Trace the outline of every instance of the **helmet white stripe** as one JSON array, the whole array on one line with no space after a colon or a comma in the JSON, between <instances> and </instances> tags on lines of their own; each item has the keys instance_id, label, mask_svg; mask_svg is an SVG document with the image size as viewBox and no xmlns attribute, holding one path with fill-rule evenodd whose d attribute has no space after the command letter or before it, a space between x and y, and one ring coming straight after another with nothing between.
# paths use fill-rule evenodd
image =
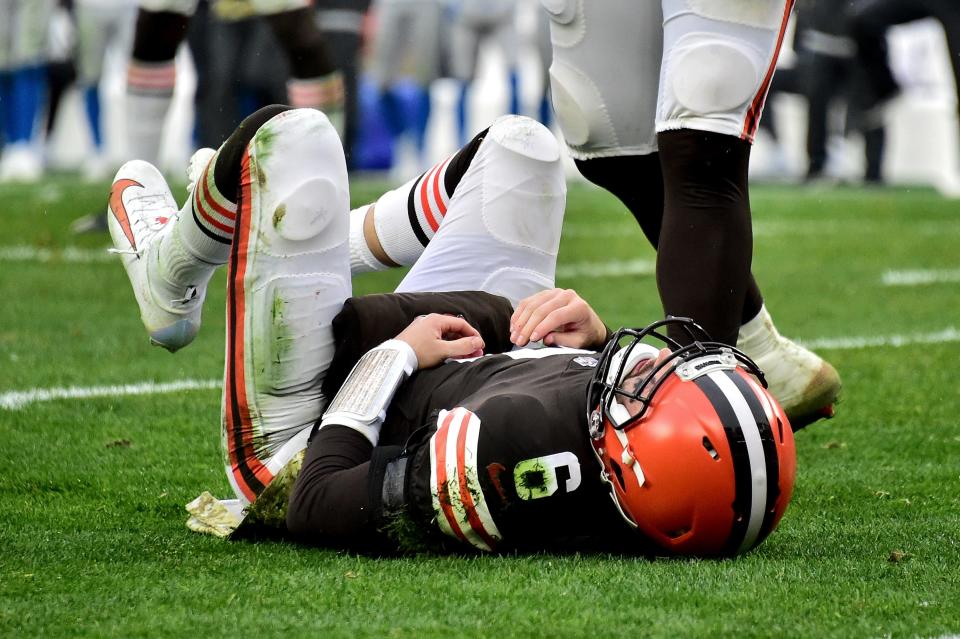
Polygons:
<instances>
[{"instance_id":1,"label":"helmet white stripe","mask_svg":"<svg viewBox=\"0 0 960 639\"><path fill-rule=\"evenodd\" d=\"M751 474L751 499L749 520L744 538L737 551L741 552L753 546L761 530L766 506L768 480L763 446L759 429L748 404L739 390L723 371L715 371L708 374L724 395L734 412L743 433L749 459Z\"/></svg>"}]
</instances>

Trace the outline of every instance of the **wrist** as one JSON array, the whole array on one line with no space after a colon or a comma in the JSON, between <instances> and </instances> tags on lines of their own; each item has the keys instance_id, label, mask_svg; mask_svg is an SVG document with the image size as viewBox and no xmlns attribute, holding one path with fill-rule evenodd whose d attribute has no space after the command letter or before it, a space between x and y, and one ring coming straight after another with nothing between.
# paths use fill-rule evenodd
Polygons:
<instances>
[{"instance_id":1,"label":"wrist","mask_svg":"<svg viewBox=\"0 0 960 639\"><path fill-rule=\"evenodd\" d=\"M419 368L419 361L416 353L413 347L407 342L401 339L394 338L386 341L375 348L380 349L388 349L395 350L403 354L405 361L405 366L404 370L407 375L411 374Z\"/></svg>"}]
</instances>

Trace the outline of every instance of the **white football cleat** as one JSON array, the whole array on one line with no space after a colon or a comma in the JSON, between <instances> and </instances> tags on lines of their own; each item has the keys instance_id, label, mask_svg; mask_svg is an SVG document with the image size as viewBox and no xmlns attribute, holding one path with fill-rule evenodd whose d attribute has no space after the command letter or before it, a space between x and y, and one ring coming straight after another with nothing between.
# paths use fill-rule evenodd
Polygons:
<instances>
[{"instance_id":1,"label":"white football cleat","mask_svg":"<svg viewBox=\"0 0 960 639\"><path fill-rule=\"evenodd\" d=\"M779 401L795 432L818 419L834 417L834 405L840 396L841 380L833 366L811 351L779 334L764 305L759 315L741 327L737 346L752 359L764 373L770 393Z\"/></svg>"},{"instance_id":2,"label":"white football cleat","mask_svg":"<svg viewBox=\"0 0 960 639\"><path fill-rule=\"evenodd\" d=\"M39 181L43 175L43 164L39 154L35 151L29 143L13 143L4 148L0 160L0 182L13 182L30 183Z\"/></svg>"},{"instance_id":3,"label":"white football cleat","mask_svg":"<svg viewBox=\"0 0 960 639\"><path fill-rule=\"evenodd\" d=\"M183 291L170 291L158 275L158 257L160 240L173 229L178 207L164 178L154 166L142 160L126 162L118 171L113 181L107 213L109 230L115 247L110 251L120 255L140 309L141 318L152 343L163 347L172 352L190 343L198 333L204 291L195 286L187 286Z\"/></svg>"}]
</instances>

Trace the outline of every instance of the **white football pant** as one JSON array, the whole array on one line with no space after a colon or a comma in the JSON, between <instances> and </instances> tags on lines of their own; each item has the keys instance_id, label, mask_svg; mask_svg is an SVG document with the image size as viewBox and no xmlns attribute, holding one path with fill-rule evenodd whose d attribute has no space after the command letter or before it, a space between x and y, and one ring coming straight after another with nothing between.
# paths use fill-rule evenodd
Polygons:
<instances>
[{"instance_id":1,"label":"white football pant","mask_svg":"<svg viewBox=\"0 0 960 639\"><path fill-rule=\"evenodd\" d=\"M693 129L731 135L752 142L794 0L603 0L540 0L551 17L553 60L550 70L552 98L558 121L572 156L578 159L649 154L657 150L656 133L679 129Z\"/></svg>"}]
</instances>

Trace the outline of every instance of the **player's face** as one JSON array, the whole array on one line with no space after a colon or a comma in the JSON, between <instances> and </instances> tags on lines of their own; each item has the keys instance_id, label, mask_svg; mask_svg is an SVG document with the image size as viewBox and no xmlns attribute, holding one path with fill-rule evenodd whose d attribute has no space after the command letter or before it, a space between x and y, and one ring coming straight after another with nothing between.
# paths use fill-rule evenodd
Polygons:
<instances>
[{"instance_id":1,"label":"player's face","mask_svg":"<svg viewBox=\"0 0 960 639\"><path fill-rule=\"evenodd\" d=\"M665 348L661 350L656 358L649 358L638 363L625 379L622 385L625 391L632 393L636 390L637 386L641 383L653 368L671 354L669 349ZM631 416L636 415L641 409L643 405L640 401L628 397L620 396L619 401L627 410ZM669 367L662 370L658 373L658 378L670 372Z\"/></svg>"}]
</instances>

